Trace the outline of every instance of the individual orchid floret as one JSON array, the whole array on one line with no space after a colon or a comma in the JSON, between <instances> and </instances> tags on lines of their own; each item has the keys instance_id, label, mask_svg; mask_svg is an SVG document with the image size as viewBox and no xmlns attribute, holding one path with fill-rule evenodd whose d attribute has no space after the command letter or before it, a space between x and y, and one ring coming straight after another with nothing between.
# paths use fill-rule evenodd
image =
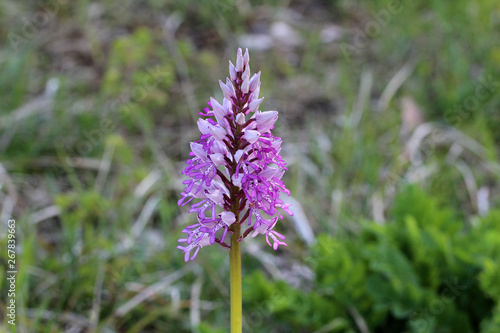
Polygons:
<instances>
[{"instance_id":1,"label":"individual orchid floret","mask_svg":"<svg viewBox=\"0 0 500 333\"><path fill-rule=\"evenodd\" d=\"M239 48L237 52L236 69L237 72L243 72L244 66L244 60L242 54L241 48Z\"/></svg>"},{"instance_id":2,"label":"individual orchid floret","mask_svg":"<svg viewBox=\"0 0 500 333\"><path fill-rule=\"evenodd\" d=\"M255 99L251 101L248 107L248 112L255 112L262 102L264 98L263 97L259 99Z\"/></svg>"},{"instance_id":3,"label":"individual orchid floret","mask_svg":"<svg viewBox=\"0 0 500 333\"><path fill-rule=\"evenodd\" d=\"M249 62L249 53L247 48L243 57L244 62L244 66L247 66Z\"/></svg>"},{"instance_id":4,"label":"individual orchid floret","mask_svg":"<svg viewBox=\"0 0 500 333\"><path fill-rule=\"evenodd\" d=\"M239 113L236 117L236 122L238 125L242 125L246 122L245 117L246 116L242 113Z\"/></svg>"},{"instance_id":5,"label":"individual orchid floret","mask_svg":"<svg viewBox=\"0 0 500 333\"><path fill-rule=\"evenodd\" d=\"M224 97L229 100L231 100L231 98L235 97L235 91L233 86L230 80L228 79L227 79L225 84L221 81L219 79L219 84L223 92Z\"/></svg>"},{"instance_id":6,"label":"individual orchid floret","mask_svg":"<svg viewBox=\"0 0 500 333\"><path fill-rule=\"evenodd\" d=\"M260 78L261 72L258 73L253 75L249 82L249 90L253 92L254 90L255 92L256 88L260 85Z\"/></svg>"},{"instance_id":7,"label":"individual orchid floret","mask_svg":"<svg viewBox=\"0 0 500 333\"><path fill-rule=\"evenodd\" d=\"M237 77L237 72L235 66L231 63L233 62L229 61L229 67L230 79L233 81L235 81Z\"/></svg>"},{"instance_id":8,"label":"individual orchid floret","mask_svg":"<svg viewBox=\"0 0 500 333\"><path fill-rule=\"evenodd\" d=\"M213 126L209 126L209 131L212 136L217 140L222 141L226 136L226 130L223 128L219 126L217 126L211 125Z\"/></svg>"},{"instance_id":9,"label":"individual orchid floret","mask_svg":"<svg viewBox=\"0 0 500 333\"><path fill-rule=\"evenodd\" d=\"M245 130L244 133L243 137L248 143L252 144L256 142L259 138L261 135L262 134L258 131L256 130Z\"/></svg>"},{"instance_id":10,"label":"individual orchid floret","mask_svg":"<svg viewBox=\"0 0 500 333\"><path fill-rule=\"evenodd\" d=\"M250 84L249 79L250 78L246 77L243 82L241 87L241 91L245 94L247 94L249 91Z\"/></svg>"},{"instance_id":11,"label":"individual orchid floret","mask_svg":"<svg viewBox=\"0 0 500 333\"><path fill-rule=\"evenodd\" d=\"M211 96L207 107L199 114L207 119L200 118L197 123L201 135L199 140L191 143L191 156L183 173L188 177L183 182L185 188L178 203L179 207L190 204L189 212L196 214L197 222L183 229L187 236L179 239L179 249L184 252L186 262L195 258L202 247L217 243L226 248L231 249L232 242L240 242L250 234L255 237L261 234L266 236L266 242L276 251L280 245L286 246L285 236L273 230L279 218L283 218L279 209L291 215L290 204L285 204L279 197L281 192L290 194L281 179L286 169L286 164L280 155L281 139L270 134L278 118L278 111L258 111L263 99L259 97L261 72L251 76L248 50L244 53L238 48L236 66L229 62L229 78L219 82L224 98L221 103ZM231 244L226 243L227 234L232 234ZM245 226L246 230L240 234L240 228Z\"/></svg>"},{"instance_id":12,"label":"individual orchid floret","mask_svg":"<svg viewBox=\"0 0 500 333\"><path fill-rule=\"evenodd\" d=\"M276 111L267 111L263 112L260 112L256 114L255 118L256 120L257 130L262 133L268 132L270 130L274 128L274 125L278 118L278 112Z\"/></svg>"}]
</instances>

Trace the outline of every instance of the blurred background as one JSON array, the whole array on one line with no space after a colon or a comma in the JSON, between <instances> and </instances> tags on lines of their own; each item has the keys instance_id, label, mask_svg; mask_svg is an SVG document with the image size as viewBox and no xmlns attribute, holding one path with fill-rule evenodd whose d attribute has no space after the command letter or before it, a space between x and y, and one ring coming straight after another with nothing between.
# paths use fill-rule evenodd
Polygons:
<instances>
[{"instance_id":1,"label":"blurred background","mask_svg":"<svg viewBox=\"0 0 500 333\"><path fill-rule=\"evenodd\" d=\"M193 263L184 264L182 252L175 248L183 227L196 218L175 205L183 188L181 171L188 156L189 142L199 139L196 120L211 96L222 98L218 80L228 76L228 60L235 61L237 47L249 48L252 72L262 71L261 110L279 110L280 117L273 133L283 138L282 154L289 167L284 180L292 195L294 218L285 218L276 228L288 238L288 248L273 252L262 237L246 241L243 247L244 327L245 332L413 332L500 332L500 148L500 4L497 0L413 1L284 0L138 1L1 0L0 5L0 263L0 332L229 332L229 268L226 250L215 246L204 249ZM5 319L8 284L6 279L7 219L17 220L17 324L14 330Z\"/></svg>"}]
</instances>

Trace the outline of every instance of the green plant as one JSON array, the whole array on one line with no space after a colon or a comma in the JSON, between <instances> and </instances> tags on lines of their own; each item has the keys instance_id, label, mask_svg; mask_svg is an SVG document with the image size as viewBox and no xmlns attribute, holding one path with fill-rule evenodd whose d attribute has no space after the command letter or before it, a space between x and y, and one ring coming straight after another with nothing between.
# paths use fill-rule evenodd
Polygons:
<instances>
[{"instance_id":1,"label":"green plant","mask_svg":"<svg viewBox=\"0 0 500 333\"><path fill-rule=\"evenodd\" d=\"M450 209L439 206L436 200L415 186L408 186L397 196L392 215L392 220L383 225L365 222L359 235L346 235L342 237L320 236L313 255L306 260L314 270L315 278L309 291L295 290L282 281L269 286L265 277L258 274L245 280L248 285L248 303L256 312L261 306L272 320L266 320L266 324L272 323L268 332L311 332L327 325L329 320L338 319L342 325L337 326L341 332L355 331L361 322L366 324L372 332L478 332L492 332L499 329L498 305L500 301L499 231L500 211L493 211L488 215L477 220L471 230L466 230L464 222L456 218Z\"/></svg>"}]
</instances>

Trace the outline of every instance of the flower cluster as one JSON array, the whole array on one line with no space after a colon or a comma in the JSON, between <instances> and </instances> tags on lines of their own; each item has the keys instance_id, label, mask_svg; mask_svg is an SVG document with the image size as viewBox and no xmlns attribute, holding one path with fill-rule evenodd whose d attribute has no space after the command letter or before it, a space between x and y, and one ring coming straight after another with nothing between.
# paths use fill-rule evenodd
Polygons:
<instances>
[{"instance_id":1,"label":"flower cluster","mask_svg":"<svg viewBox=\"0 0 500 333\"><path fill-rule=\"evenodd\" d=\"M201 247L218 243L224 247L231 248L225 241L226 235L233 232L234 225L242 225L246 222L248 227L238 240L243 240L250 232L253 238L260 234L266 235L266 241L275 250L284 243L285 236L273 230L278 218L283 216L276 210L279 208L292 215L288 205L278 198L281 191L290 194L281 180L287 166L280 155L281 139L273 136L271 132L278 117L278 111L267 111L263 112L258 110L263 98L259 98L260 82L260 72L251 76L250 71L248 49L243 56L242 50L238 48L236 66L229 62L230 77L225 82L219 81L224 97L221 103L211 97L208 106L200 115L208 118L198 120L198 127L201 133L200 140L191 143L190 158L183 173L189 178L183 182L186 186L178 205L182 206L191 203L194 198L200 200L192 204L189 212L196 213L198 222L183 229L187 236L177 241L186 245L176 247L185 253L185 261L194 259Z\"/></svg>"}]
</instances>

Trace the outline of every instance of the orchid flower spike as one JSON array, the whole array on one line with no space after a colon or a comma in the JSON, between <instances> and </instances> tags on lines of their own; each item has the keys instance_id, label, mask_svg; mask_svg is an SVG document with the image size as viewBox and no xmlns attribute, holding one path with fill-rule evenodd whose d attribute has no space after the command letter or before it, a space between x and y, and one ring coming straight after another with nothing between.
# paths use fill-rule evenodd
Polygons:
<instances>
[{"instance_id":1,"label":"orchid flower spike","mask_svg":"<svg viewBox=\"0 0 500 333\"><path fill-rule=\"evenodd\" d=\"M237 241L241 241L251 233L253 237L260 234L265 235L266 242L276 251L280 245L285 245L285 236L273 230L280 215L278 208L292 215L289 205L278 198L281 191L290 194L281 179L286 169L286 164L280 155L281 139L273 136L271 132L278 117L278 111L263 111L258 110L263 98L259 98L260 82L260 72L251 76L250 71L248 50L244 53L238 48L236 66L229 62L229 78L219 82L224 98L221 104L211 97L208 106L200 115L208 118L197 120L201 135L199 140L191 143L191 156L183 173L188 178L182 183L186 186L177 205L182 206L191 203L189 212L196 213L197 223L188 226L182 231L188 236L177 241L184 245L176 247L184 252L186 262L194 259L202 247L217 243L226 248L232 248L225 241L227 234L232 233L235 225L248 226Z\"/></svg>"}]
</instances>

